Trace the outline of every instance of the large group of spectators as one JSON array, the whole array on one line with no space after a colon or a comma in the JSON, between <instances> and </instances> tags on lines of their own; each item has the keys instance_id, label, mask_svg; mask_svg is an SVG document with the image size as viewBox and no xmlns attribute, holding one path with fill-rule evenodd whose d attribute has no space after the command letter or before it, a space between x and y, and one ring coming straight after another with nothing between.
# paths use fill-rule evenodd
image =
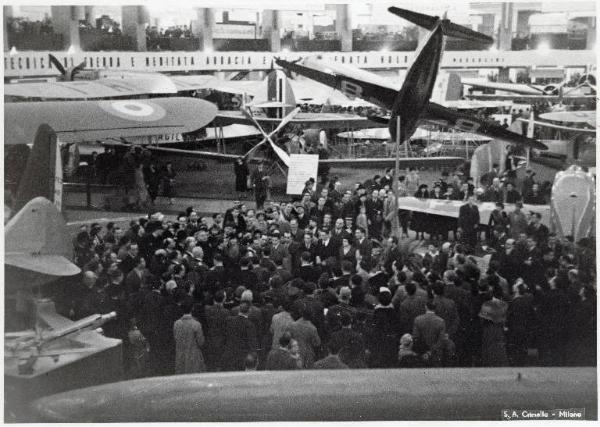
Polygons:
<instances>
[{"instance_id":1,"label":"large group of spectators","mask_svg":"<svg viewBox=\"0 0 600 427\"><path fill-rule=\"evenodd\" d=\"M369 368L446 366L567 365L595 364L596 321L595 246L592 239L560 239L541 223L538 215L528 215L519 209L506 215L502 203L512 196L520 203L521 198L507 183L503 193L493 171L481 180L488 186L481 196L498 202L489 228L479 225L475 189L457 172L449 183L444 173L429 194L415 169L399 177L401 191L423 197L459 195L455 200L464 200L452 239L440 233L436 219L399 211L404 234L400 239L391 233L395 210L390 188L393 178L390 171L344 191L338 179L316 185L309 181L301 199L254 210L238 202L225 212L203 217L192 206L171 221L158 212L131 222L128 227L92 225L81 229L74 240L76 263L82 267L82 281L64 291L60 307L74 319L94 313L117 312L118 318L104 326L105 335L123 340L125 366L129 377L193 372L254 369ZM535 178L531 172L520 187L527 198L536 198ZM429 240L425 250L416 249L405 225ZM492 254L488 264L481 263L483 253Z\"/></svg>"}]
</instances>

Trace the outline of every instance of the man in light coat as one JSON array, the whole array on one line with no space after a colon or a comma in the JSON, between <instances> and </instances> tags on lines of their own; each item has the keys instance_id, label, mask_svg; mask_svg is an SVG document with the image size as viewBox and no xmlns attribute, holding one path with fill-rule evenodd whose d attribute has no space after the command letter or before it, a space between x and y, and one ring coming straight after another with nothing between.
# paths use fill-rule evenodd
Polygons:
<instances>
[{"instance_id":1,"label":"man in light coat","mask_svg":"<svg viewBox=\"0 0 600 427\"><path fill-rule=\"evenodd\" d=\"M192 301L185 301L182 305L184 314L180 319L176 321L173 328L176 347L176 353L175 374L181 374L202 372L206 370L204 359L201 349L205 341L201 324L191 316L192 306Z\"/></svg>"}]
</instances>

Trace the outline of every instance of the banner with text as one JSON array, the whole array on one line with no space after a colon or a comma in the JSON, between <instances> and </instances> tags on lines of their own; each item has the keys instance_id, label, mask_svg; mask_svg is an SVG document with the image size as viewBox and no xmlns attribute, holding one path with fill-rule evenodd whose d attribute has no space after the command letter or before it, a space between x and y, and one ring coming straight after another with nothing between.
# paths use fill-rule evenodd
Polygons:
<instances>
[{"instance_id":1,"label":"banner with text","mask_svg":"<svg viewBox=\"0 0 600 427\"><path fill-rule=\"evenodd\" d=\"M287 188L286 193L292 195L301 194L306 181L311 178L317 179L317 174L319 157L318 155L300 154L290 154L290 163L288 171Z\"/></svg>"}]
</instances>

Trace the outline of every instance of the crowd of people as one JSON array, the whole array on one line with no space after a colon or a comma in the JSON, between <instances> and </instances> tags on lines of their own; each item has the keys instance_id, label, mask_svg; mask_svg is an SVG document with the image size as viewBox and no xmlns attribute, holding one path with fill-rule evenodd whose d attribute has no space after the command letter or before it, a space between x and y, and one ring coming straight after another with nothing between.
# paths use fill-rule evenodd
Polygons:
<instances>
[{"instance_id":1,"label":"crowd of people","mask_svg":"<svg viewBox=\"0 0 600 427\"><path fill-rule=\"evenodd\" d=\"M390 188L394 178L390 171L346 190L336 177L316 185L309 181L301 198L256 210L236 201L227 211L204 216L191 206L171 221L156 212L121 228L114 224L83 226L74 239L75 262L83 269L81 282L67 288L59 305L73 320L94 313L117 312L117 318L104 326L106 336L123 339L124 360L128 377L209 371L305 369L536 365L554 366L595 364L596 332L595 247L593 239L560 239L541 223L539 214L529 215L518 208L506 215L502 203L536 197L535 177L531 172L523 183L514 183L523 197L507 183L503 192L493 171L481 180L487 187L481 195L498 203L488 227L479 224L477 194L469 180L458 174L442 174L430 194L415 169L399 177L401 191L421 197L447 197L458 193L456 200L464 200L452 239L430 229L440 221L404 211L398 212L404 233L400 238L391 232L395 209ZM409 228L429 241L415 247ZM482 263L482 253L492 254L488 263Z\"/></svg>"},{"instance_id":2,"label":"crowd of people","mask_svg":"<svg viewBox=\"0 0 600 427\"><path fill-rule=\"evenodd\" d=\"M132 145L124 152L117 152L114 147L107 146L102 153L93 152L89 162L90 170L90 180L95 183L104 185L109 184L119 187L124 197L126 208L133 210L147 210L152 207L158 197L168 198L169 204L173 204L176 192L175 187L175 182L177 174L172 162L161 163L151 156L149 151L139 146Z\"/></svg>"}]
</instances>

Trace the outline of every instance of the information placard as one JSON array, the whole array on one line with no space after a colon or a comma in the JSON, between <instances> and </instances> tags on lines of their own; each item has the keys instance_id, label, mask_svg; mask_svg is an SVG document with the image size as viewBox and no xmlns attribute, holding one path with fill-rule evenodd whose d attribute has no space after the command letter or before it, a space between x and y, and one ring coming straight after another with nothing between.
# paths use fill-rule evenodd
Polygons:
<instances>
[{"instance_id":1,"label":"information placard","mask_svg":"<svg viewBox=\"0 0 600 427\"><path fill-rule=\"evenodd\" d=\"M319 156L314 154L290 154L290 163L288 171L287 188L286 192L290 195L297 195L302 193L306 181L311 178L317 179L318 164Z\"/></svg>"}]
</instances>

